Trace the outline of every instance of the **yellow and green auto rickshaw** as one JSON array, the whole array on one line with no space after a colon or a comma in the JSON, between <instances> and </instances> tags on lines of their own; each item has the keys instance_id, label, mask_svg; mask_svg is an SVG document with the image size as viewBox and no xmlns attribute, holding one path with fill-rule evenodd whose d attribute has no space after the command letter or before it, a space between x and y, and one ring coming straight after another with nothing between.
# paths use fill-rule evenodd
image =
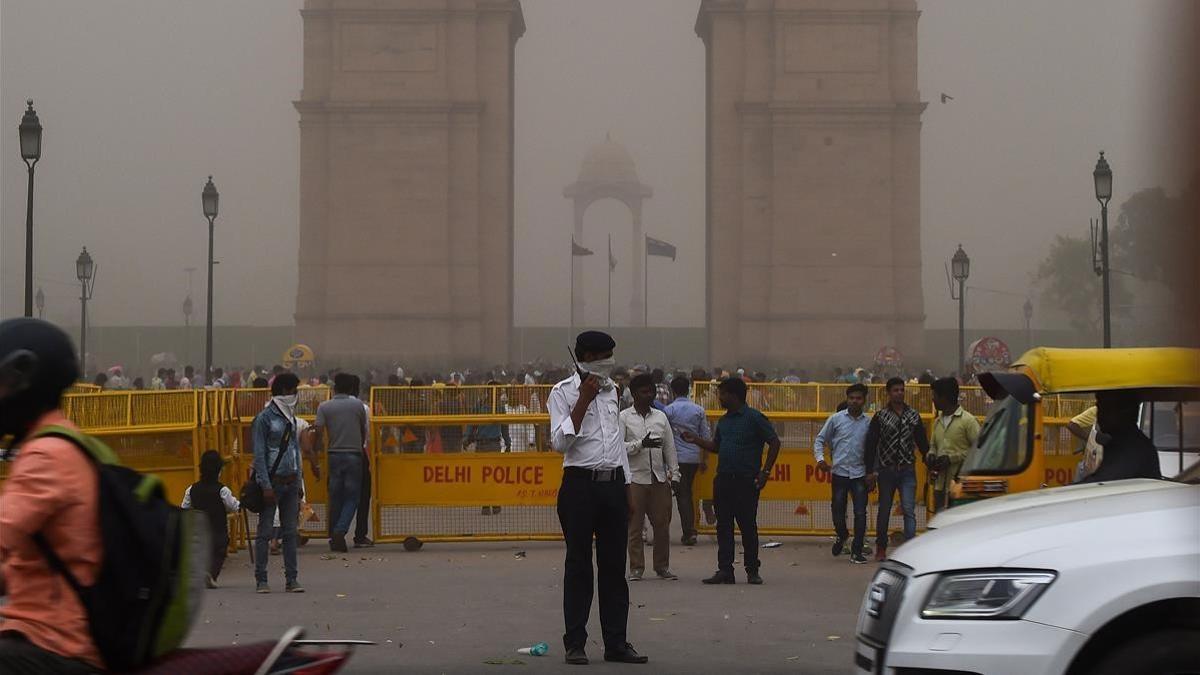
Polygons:
<instances>
[{"instance_id":1,"label":"yellow and green auto rickshaw","mask_svg":"<svg viewBox=\"0 0 1200 675\"><path fill-rule=\"evenodd\" d=\"M955 503L1073 483L1079 441L1067 431L1071 418L1086 409L1096 391L1135 390L1142 400L1142 428L1158 445L1163 469L1177 464L1180 472L1200 458L1200 410L1194 402L1200 399L1200 350L1178 348L1083 349L1037 348L1026 353L1005 371L982 373L978 381L993 401L976 444L961 469Z\"/></svg>"}]
</instances>

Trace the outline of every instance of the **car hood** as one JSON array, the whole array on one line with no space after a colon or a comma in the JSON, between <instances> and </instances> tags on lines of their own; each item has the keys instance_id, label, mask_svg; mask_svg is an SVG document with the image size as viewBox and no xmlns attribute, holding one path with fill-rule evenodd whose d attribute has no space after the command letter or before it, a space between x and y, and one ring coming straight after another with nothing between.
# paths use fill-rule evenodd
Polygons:
<instances>
[{"instance_id":1,"label":"car hood","mask_svg":"<svg viewBox=\"0 0 1200 675\"><path fill-rule=\"evenodd\" d=\"M1082 484L1030 491L980 500L941 512L928 524L929 529L939 529L979 518L1031 508L1082 500L1089 500L1104 496L1171 488L1174 484L1166 481L1150 479L1132 479L1126 480Z\"/></svg>"},{"instance_id":2,"label":"car hood","mask_svg":"<svg viewBox=\"0 0 1200 675\"><path fill-rule=\"evenodd\" d=\"M1194 528L1200 517L1200 487L1166 481L1128 480L1109 483L1058 488L994 499L953 509L946 516L960 509L965 512L961 517L935 519L936 528L899 547L890 558L912 568L918 574L948 570L1015 565L1036 567L1058 559L1063 550L1075 549L1074 556L1086 556L1088 547L1102 541L1105 547L1115 550L1150 537L1181 537Z\"/></svg>"}]
</instances>

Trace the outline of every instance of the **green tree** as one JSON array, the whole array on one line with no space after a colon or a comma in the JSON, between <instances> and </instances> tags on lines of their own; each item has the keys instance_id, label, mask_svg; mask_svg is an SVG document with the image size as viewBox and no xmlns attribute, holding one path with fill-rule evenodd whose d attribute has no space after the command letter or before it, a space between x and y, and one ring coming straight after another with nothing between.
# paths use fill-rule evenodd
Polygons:
<instances>
[{"instance_id":1,"label":"green tree","mask_svg":"<svg viewBox=\"0 0 1200 675\"><path fill-rule=\"evenodd\" d=\"M1121 205L1116 224L1110 233L1114 269L1132 275L1140 280L1160 283L1170 290L1178 304L1190 306L1195 301L1197 292L1195 275L1200 242L1195 221L1198 187L1194 184L1179 196L1172 197L1161 188L1144 189L1135 193Z\"/></svg>"},{"instance_id":2,"label":"green tree","mask_svg":"<svg viewBox=\"0 0 1200 675\"><path fill-rule=\"evenodd\" d=\"M1073 330L1093 335L1098 332L1102 319L1102 280L1093 270L1091 243L1087 240L1058 234L1046 257L1039 265L1035 278L1041 289L1041 300L1045 305L1059 309L1067 315ZM1129 293L1115 275L1111 280L1111 304L1115 307L1129 304Z\"/></svg>"}]
</instances>

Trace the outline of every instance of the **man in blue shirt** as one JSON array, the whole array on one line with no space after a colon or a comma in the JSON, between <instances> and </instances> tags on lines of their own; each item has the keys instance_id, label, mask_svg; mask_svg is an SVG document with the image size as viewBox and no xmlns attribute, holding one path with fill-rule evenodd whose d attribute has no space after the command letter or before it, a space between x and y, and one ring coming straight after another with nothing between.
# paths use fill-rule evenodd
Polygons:
<instances>
[{"instance_id":1,"label":"man in blue shirt","mask_svg":"<svg viewBox=\"0 0 1200 675\"><path fill-rule=\"evenodd\" d=\"M852 496L854 513L854 537L851 549L851 563L862 564L867 562L863 551L868 501L865 462L865 443L870 420L863 410L868 389L864 384L853 384L846 389L846 408L830 416L815 438L813 452L819 470L832 473L832 516L837 535L831 551L835 557L842 554L848 534L846 524L846 496ZM832 465L826 462L825 449L828 445L831 449Z\"/></svg>"},{"instance_id":2,"label":"man in blue shirt","mask_svg":"<svg viewBox=\"0 0 1200 675\"><path fill-rule=\"evenodd\" d=\"M707 451L717 453L719 462L714 484L714 500L717 512L718 570L712 577L702 580L706 584L734 584L733 562L735 551L733 529L735 520L742 534L745 566L749 584L762 584L758 554L757 514L759 494L770 478L770 473L780 451L780 441L771 422L760 411L746 405L747 384L737 377L723 380L718 387L720 403L727 412L718 423L713 441L702 439L691 431L680 434L686 442L695 444ZM770 447L764 466L763 445Z\"/></svg>"},{"instance_id":3,"label":"man in blue shirt","mask_svg":"<svg viewBox=\"0 0 1200 675\"><path fill-rule=\"evenodd\" d=\"M711 438L710 429L704 409L689 397L691 382L686 376L678 375L671 381L671 390L675 397L665 410L673 432L681 477L677 490L676 498L683 532L682 543L687 546L694 546L697 542L698 532L696 528L696 502L693 496L694 477L704 464L701 447L685 441L681 434L686 431L704 439Z\"/></svg>"}]
</instances>

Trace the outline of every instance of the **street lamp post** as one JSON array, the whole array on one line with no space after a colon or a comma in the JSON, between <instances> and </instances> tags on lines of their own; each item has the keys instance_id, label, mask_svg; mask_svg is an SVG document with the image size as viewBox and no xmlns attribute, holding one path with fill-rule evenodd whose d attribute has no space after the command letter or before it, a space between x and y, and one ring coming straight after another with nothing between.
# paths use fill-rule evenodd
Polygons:
<instances>
[{"instance_id":1,"label":"street lamp post","mask_svg":"<svg viewBox=\"0 0 1200 675\"><path fill-rule=\"evenodd\" d=\"M1026 338L1027 348L1032 349L1033 347L1032 341L1031 324L1034 308L1031 298L1027 298L1023 306L1023 312L1025 323Z\"/></svg>"},{"instance_id":2,"label":"street lamp post","mask_svg":"<svg viewBox=\"0 0 1200 675\"><path fill-rule=\"evenodd\" d=\"M42 288L39 285L35 297L35 302L37 309L39 319L44 318L45 300L45 295Z\"/></svg>"},{"instance_id":3,"label":"street lamp post","mask_svg":"<svg viewBox=\"0 0 1200 675\"><path fill-rule=\"evenodd\" d=\"M1110 281L1109 251L1107 218L1108 204L1112 194L1112 172L1102 150L1093 172L1095 195L1101 206L1101 227L1098 245L1100 249L1102 282L1103 344L1105 348L1111 347Z\"/></svg>"},{"instance_id":4,"label":"street lamp post","mask_svg":"<svg viewBox=\"0 0 1200 675\"><path fill-rule=\"evenodd\" d=\"M965 283L969 276L970 266L970 260L960 244L952 257L950 275L958 285L957 294L955 294L953 285L951 285L951 297L959 301L959 374L962 378L965 374Z\"/></svg>"},{"instance_id":5,"label":"street lamp post","mask_svg":"<svg viewBox=\"0 0 1200 675\"><path fill-rule=\"evenodd\" d=\"M41 155L42 127L36 112L33 107L33 102L30 98L19 126L20 153L28 169L28 180L25 261L24 315L32 318L34 305L33 292L33 218L34 168Z\"/></svg>"},{"instance_id":6,"label":"street lamp post","mask_svg":"<svg viewBox=\"0 0 1200 675\"><path fill-rule=\"evenodd\" d=\"M185 319L185 363L190 363L190 320L193 310L193 302L189 291L189 293L183 302L182 309Z\"/></svg>"},{"instance_id":7,"label":"street lamp post","mask_svg":"<svg viewBox=\"0 0 1200 675\"><path fill-rule=\"evenodd\" d=\"M93 295L96 272L96 266L85 246L76 260L77 277L81 284L81 317L80 340L80 361L83 374L87 375L86 363L87 351L87 304Z\"/></svg>"},{"instance_id":8,"label":"street lamp post","mask_svg":"<svg viewBox=\"0 0 1200 675\"><path fill-rule=\"evenodd\" d=\"M207 384L212 368L213 340L213 280L214 258L214 222L218 214L219 195L210 175L202 191L202 205L204 215L208 221L209 228L208 249L208 264L206 341L204 381Z\"/></svg>"}]
</instances>

